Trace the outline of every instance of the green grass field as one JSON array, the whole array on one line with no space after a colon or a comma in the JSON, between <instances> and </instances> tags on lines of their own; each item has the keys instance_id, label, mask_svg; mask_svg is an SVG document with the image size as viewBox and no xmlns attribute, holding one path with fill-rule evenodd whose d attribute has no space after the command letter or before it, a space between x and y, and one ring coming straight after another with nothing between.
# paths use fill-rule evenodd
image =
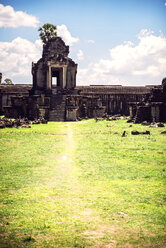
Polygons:
<instances>
[{"instance_id":1,"label":"green grass field","mask_svg":"<svg viewBox=\"0 0 166 248\"><path fill-rule=\"evenodd\" d=\"M79 122L67 122L61 123L51 122L47 124L33 125L31 129L0 129L0 241L0 247L12 248L23 247L53 247L62 248L87 247L100 248L165 247L164 237L165 221L165 183L164 178L166 171L166 134L159 134L166 128L151 128L141 125L128 123L124 120L112 121L104 121L87 120ZM132 130L144 131L150 129L151 135L131 135ZM127 131L127 137L122 137L123 130Z\"/></svg>"}]
</instances>

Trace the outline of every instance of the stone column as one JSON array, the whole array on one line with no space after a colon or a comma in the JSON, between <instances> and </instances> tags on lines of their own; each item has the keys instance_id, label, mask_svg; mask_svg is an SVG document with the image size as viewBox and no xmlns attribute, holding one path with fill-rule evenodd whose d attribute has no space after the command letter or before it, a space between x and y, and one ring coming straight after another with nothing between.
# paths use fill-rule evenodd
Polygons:
<instances>
[{"instance_id":1,"label":"stone column","mask_svg":"<svg viewBox=\"0 0 166 248\"><path fill-rule=\"evenodd\" d=\"M46 85L46 89L51 89L51 79L52 81L51 74L51 65L49 60L47 63L47 74Z\"/></svg>"},{"instance_id":2,"label":"stone column","mask_svg":"<svg viewBox=\"0 0 166 248\"><path fill-rule=\"evenodd\" d=\"M130 104L129 109L130 118L133 118L133 108Z\"/></svg>"},{"instance_id":3,"label":"stone column","mask_svg":"<svg viewBox=\"0 0 166 248\"><path fill-rule=\"evenodd\" d=\"M159 122L160 118L160 112L159 105L154 105L152 106L151 107L151 111L152 121L155 122Z\"/></svg>"},{"instance_id":4,"label":"stone column","mask_svg":"<svg viewBox=\"0 0 166 248\"><path fill-rule=\"evenodd\" d=\"M160 110L159 105L156 105L155 111L156 109L155 113L156 111L156 122L159 122L160 120Z\"/></svg>"},{"instance_id":5,"label":"stone column","mask_svg":"<svg viewBox=\"0 0 166 248\"><path fill-rule=\"evenodd\" d=\"M63 86L61 87L66 88L66 79L67 67L63 67Z\"/></svg>"}]
</instances>

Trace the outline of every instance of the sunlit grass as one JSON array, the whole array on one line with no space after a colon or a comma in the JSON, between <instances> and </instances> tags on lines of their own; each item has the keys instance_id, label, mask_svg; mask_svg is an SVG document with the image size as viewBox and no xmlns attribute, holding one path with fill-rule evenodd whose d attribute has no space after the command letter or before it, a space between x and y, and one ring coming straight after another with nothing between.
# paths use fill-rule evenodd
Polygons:
<instances>
[{"instance_id":1,"label":"sunlit grass","mask_svg":"<svg viewBox=\"0 0 166 248\"><path fill-rule=\"evenodd\" d=\"M130 127L131 124L123 120L109 122L105 121L86 120L81 122L65 123L53 123L35 125L30 129L7 129L0 130L0 142L1 146L0 167L1 176L0 183L0 226L1 234L0 247L76 247L164 247L165 207L165 187L164 182L166 159L166 135L159 134L166 128L151 128L137 124ZM130 132L136 129L140 131L150 130L151 134L134 136ZM126 130L127 136L122 138L123 130Z\"/></svg>"}]
</instances>

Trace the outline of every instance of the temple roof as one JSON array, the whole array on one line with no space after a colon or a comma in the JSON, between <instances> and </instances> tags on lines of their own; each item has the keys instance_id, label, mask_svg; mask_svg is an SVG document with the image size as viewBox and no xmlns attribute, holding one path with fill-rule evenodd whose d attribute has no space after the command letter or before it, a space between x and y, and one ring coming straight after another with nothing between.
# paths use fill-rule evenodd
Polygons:
<instances>
[{"instance_id":1,"label":"temple roof","mask_svg":"<svg viewBox=\"0 0 166 248\"><path fill-rule=\"evenodd\" d=\"M17 84L9 85L1 84L0 87L0 93L9 93L13 94L15 93L20 94L18 93L23 94L29 94L29 90L32 88L32 84Z\"/></svg>"},{"instance_id":2,"label":"temple roof","mask_svg":"<svg viewBox=\"0 0 166 248\"><path fill-rule=\"evenodd\" d=\"M153 86L125 86L105 85L101 85L99 86L77 86L76 89L79 90L80 90L81 95L85 95L87 94L91 95L100 94L145 94L150 93L151 89L155 87ZM4 93L29 93L29 90L31 90L32 86L31 84L21 84L5 85L1 84L0 87L0 94L1 92Z\"/></svg>"},{"instance_id":3,"label":"temple roof","mask_svg":"<svg viewBox=\"0 0 166 248\"><path fill-rule=\"evenodd\" d=\"M125 86L105 85L101 86L103 85L97 86L98 85L94 86L77 86L76 88L81 91L81 94L115 94L145 94L150 93L150 92L153 87L154 86Z\"/></svg>"}]
</instances>

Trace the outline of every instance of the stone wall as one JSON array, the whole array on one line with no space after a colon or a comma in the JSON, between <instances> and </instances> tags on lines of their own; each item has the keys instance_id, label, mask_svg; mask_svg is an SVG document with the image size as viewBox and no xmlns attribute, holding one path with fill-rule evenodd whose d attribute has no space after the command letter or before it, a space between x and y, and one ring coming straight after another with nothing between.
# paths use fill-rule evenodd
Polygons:
<instances>
[{"instance_id":1,"label":"stone wall","mask_svg":"<svg viewBox=\"0 0 166 248\"><path fill-rule=\"evenodd\" d=\"M32 87L32 85L26 84L19 84L15 85L0 85L0 113L1 115L4 114L4 107L9 106L11 106L12 102L12 100L11 102L12 97L21 96L29 96L29 91Z\"/></svg>"},{"instance_id":2,"label":"stone wall","mask_svg":"<svg viewBox=\"0 0 166 248\"><path fill-rule=\"evenodd\" d=\"M147 94L143 99L138 102L133 103L131 102L129 103L130 107L130 117L132 121L136 123L140 123L144 121L151 122L166 122L166 79L163 79L162 84L154 87L154 88L151 89L150 93Z\"/></svg>"},{"instance_id":3,"label":"stone wall","mask_svg":"<svg viewBox=\"0 0 166 248\"><path fill-rule=\"evenodd\" d=\"M86 96L97 97L101 100L102 104L102 106L105 106L106 110L106 112L110 115L118 114L125 115L129 115L129 102L140 102L150 91L152 87L142 87L112 86L77 86L77 88L80 92L80 95Z\"/></svg>"},{"instance_id":4,"label":"stone wall","mask_svg":"<svg viewBox=\"0 0 166 248\"><path fill-rule=\"evenodd\" d=\"M74 95L76 94L75 98L77 102L74 103L72 107L77 108L77 117L84 118L91 118L102 114L104 109L107 114L111 115L118 114L125 115L129 115L129 108L128 103L135 102L140 102L152 88L148 87L135 87L109 86L105 87L99 86L80 86L76 87L75 91L68 89L64 89L63 93L59 93L51 96L47 96L43 94L36 95L37 102L39 110L39 115L40 112L45 113L45 117L49 120L49 108L52 112L51 116L58 116L58 111L60 111L60 107L56 110L56 106L60 106L58 100L61 95L68 95L68 97L74 99ZM11 98L17 96L24 96L28 97L28 93L32 86L30 85L11 85L13 86L5 85L0 85L0 99L1 113L2 115L4 106L11 106ZM34 112L37 117L35 110L27 110L31 119ZM32 100L33 99L32 95L29 100L30 107L34 104ZM63 100L61 111L65 112L64 106L64 102ZM66 103L66 106L72 105ZM19 113L23 111L20 109ZM9 107L7 111L9 112ZM99 108L102 107L102 109ZM60 117L57 118L60 119Z\"/></svg>"}]
</instances>

